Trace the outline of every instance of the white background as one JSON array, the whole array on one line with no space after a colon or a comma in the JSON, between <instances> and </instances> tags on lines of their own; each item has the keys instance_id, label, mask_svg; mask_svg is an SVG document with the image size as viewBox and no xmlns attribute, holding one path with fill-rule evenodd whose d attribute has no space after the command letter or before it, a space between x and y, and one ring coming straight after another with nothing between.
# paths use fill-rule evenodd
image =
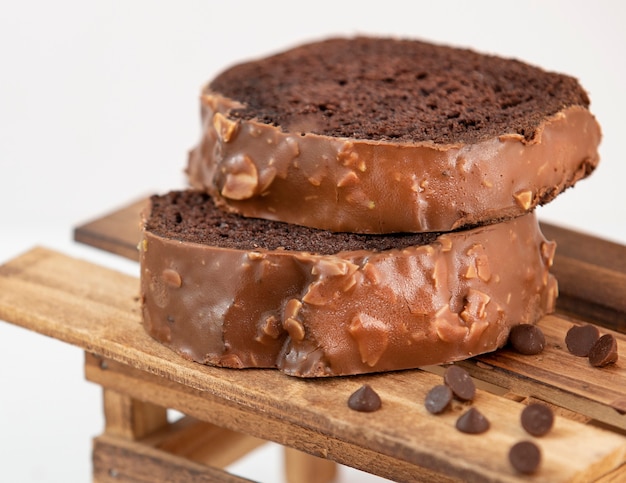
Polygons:
<instances>
[{"instance_id":1,"label":"white background","mask_svg":"<svg viewBox=\"0 0 626 483\"><path fill-rule=\"evenodd\" d=\"M136 275L137 265L71 242L72 227L146 194L184 186L183 173L187 152L200 136L198 96L202 84L229 64L334 34L384 34L414 37L515 57L546 68L577 76L590 94L593 110L603 127L602 162L595 174L538 211L543 219L626 244L626 204L624 200L626 165L621 147L625 133L626 3L618 1L477 1L291 2L99 0L0 1L0 263L37 244ZM83 380L81 350L0 321L0 481L13 482L90 482L90 440L103 429L99 388ZM279 451L271 447L238 469L264 481L281 481ZM343 472L341 481L365 481L353 472Z\"/></svg>"}]
</instances>

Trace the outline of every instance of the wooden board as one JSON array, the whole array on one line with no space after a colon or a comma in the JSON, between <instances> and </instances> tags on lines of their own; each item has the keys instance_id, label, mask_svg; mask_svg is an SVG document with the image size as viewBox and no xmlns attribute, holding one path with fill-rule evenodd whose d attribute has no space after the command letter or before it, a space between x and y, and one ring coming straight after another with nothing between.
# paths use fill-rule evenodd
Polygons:
<instances>
[{"instance_id":1,"label":"wooden board","mask_svg":"<svg viewBox=\"0 0 626 483\"><path fill-rule=\"evenodd\" d=\"M521 481L507 463L506 452L514 442L528 437L519 426L519 415L523 404L482 389L473 404L491 419L492 428L483 435L469 436L454 430L454 421L466 407L459 403L451 413L434 417L425 411L423 403L426 392L442 379L435 373L418 370L376 375L316 380L300 380L269 370L231 370L207 367L184 360L147 336L141 325L138 301L138 282L135 278L43 248L36 248L0 267L0 318L10 322L72 344L120 365L119 370L128 375L125 391L140 388L142 397L166 397L169 406L227 428L290 446L395 480L412 481L423 475L443 481L453 478L469 481ZM592 481L619 469L626 460L626 438L615 428L603 428L559 417L552 433L538 441L544 454L542 468L534 481ZM355 413L346 406L348 396L364 383L370 383L383 398L383 409L373 414ZM595 383L606 371L580 365L576 378ZM626 391L624 366L617 364L611 371L619 385L614 391ZM593 392L585 396L610 413L617 412L605 403L615 398L613 394L597 401ZM553 346L554 357L561 357L560 367L570 367L573 357ZM622 352L626 351L624 335L617 333ZM537 381L537 387L549 386L550 381ZM554 318L545 320L544 328L554 322ZM529 389L529 396L542 397Z\"/></svg>"},{"instance_id":2,"label":"wooden board","mask_svg":"<svg viewBox=\"0 0 626 483\"><path fill-rule=\"evenodd\" d=\"M74 240L133 260L138 260L138 253L137 248L140 238L141 213L148 205L148 199L142 197L116 210L82 224L74 229Z\"/></svg>"}]
</instances>

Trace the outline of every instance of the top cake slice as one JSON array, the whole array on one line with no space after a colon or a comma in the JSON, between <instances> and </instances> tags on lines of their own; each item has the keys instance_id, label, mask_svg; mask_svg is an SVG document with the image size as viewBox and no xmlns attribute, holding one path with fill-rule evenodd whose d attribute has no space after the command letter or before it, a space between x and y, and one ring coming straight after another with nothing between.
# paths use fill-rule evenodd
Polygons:
<instances>
[{"instance_id":1,"label":"top cake slice","mask_svg":"<svg viewBox=\"0 0 626 483\"><path fill-rule=\"evenodd\" d=\"M334 231L370 233L446 231L470 225L488 223L523 214L548 201L592 172L598 162L599 126L589 110L589 98L575 78L542 70L518 61L414 40L359 37L330 39L301 46L261 59L239 64L221 73L203 89L201 97L203 129L201 141L190 154L187 172L191 186L209 191L222 207L248 216L271 219Z\"/></svg>"}]
</instances>

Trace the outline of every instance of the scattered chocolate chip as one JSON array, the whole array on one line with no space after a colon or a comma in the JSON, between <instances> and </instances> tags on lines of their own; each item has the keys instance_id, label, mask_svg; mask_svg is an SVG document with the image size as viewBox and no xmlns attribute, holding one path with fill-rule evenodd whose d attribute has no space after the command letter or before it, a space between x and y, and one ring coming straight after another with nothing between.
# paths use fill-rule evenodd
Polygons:
<instances>
[{"instance_id":1,"label":"scattered chocolate chip","mask_svg":"<svg viewBox=\"0 0 626 483\"><path fill-rule=\"evenodd\" d=\"M587 357L591 348L600 336L599 330L596 326L589 324L578 326L572 326L568 331L565 338L566 345L570 353L580 357Z\"/></svg>"},{"instance_id":2,"label":"scattered chocolate chip","mask_svg":"<svg viewBox=\"0 0 626 483\"><path fill-rule=\"evenodd\" d=\"M534 403L525 407L521 414L521 425L531 436L542 436L548 433L551 429L554 423L554 417L552 409L546 405L538 403Z\"/></svg>"},{"instance_id":3,"label":"scattered chocolate chip","mask_svg":"<svg viewBox=\"0 0 626 483\"><path fill-rule=\"evenodd\" d=\"M469 401L473 399L475 395L475 385L471 377L467 371L459 366L455 365L451 365L444 371L444 382L452 391L455 397L463 401Z\"/></svg>"},{"instance_id":4,"label":"scattered chocolate chip","mask_svg":"<svg viewBox=\"0 0 626 483\"><path fill-rule=\"evenodd\" d=\"M453 395L452 390L446 385L441 384L433 387L426 396L425 401L425 406L428 411L433 414L439 414L445 411L450 405Z\"/></svg>"},{"instance_id":5,"label":"scattered chocolate chip","mask_svg":"<svg viewBox=\"0 0 626 483\"><path fill-rule=\"evenodd\" d=\"M509 334L509 342L513 349L521 354L528 355L536 355L543 351L545 344L545 336L540 328L531 324L520 324L513 327Z\"/></svg>"},{"instance_id":6,"label":"scattered chocolate chip","mask_svg":"<svg viewBox=\"0 0 626 483\"><path fill-rule=\"evenodd\" d=\"M483 433L489 429L490 424L487 418L475 408L471 407L456 420L456 427L459 431L470 434L478 434Z\"/></svg>"},{"instance_id":7,"label":"scattered chocolate chip","mask_svg":"<svg viewBox=\"0 0 626 483\"><path fill-rule=\"evenodd\" d=\"M591 348L588 355L590 364L595 367L603 367L609 364L616 362L618 358L617 343L615 337L611 334L605 334L599 338Z\"/></svg>"},{"instance_id":8,"label":"scattered chocolate chip","mask_svg":"<svg viewBox=\"0 0 626 483\"><path fill-rule=\"evenodd\" d=\"M380 409L382 403L379 396L369 385L365 384L351 395L348 400L348 405L351 409L362 412L372 412Z\"/></svg>"},{"instance_id":9,"label":"scattered chocolate chip","mask_svg":"<svg viewBox=\"0 0 626 483\"><path fill-rule=\"evenodd\" d=\"M509 455L509 460L512 466L519 472L523 474L531 474L537 471L541 461L541 452L538 446L534 443L530 441L523 441L515 444L510 448Z\"/></svg>"}]
</instances>

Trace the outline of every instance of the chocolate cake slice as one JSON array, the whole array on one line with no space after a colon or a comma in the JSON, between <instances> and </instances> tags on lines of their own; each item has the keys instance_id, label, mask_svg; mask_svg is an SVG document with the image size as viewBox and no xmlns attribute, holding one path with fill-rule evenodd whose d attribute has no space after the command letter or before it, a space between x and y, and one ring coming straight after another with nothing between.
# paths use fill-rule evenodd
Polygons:
<instances>
[{"instance_id":1,"label":"chocolate cake slice","mask_svg":"<svg viewBox=\"0 0 626 483\"><path fill-rule=\"evenodd\" d=\"M510 328L516 324L532 323L553 310L557 291L556 280L548 273L556 246L541 235L534 213L491 225L447 233L372 235L330 232L268 220L249 218L220 210L206 193L190 190L151 197L151 208L145 215L143 238L140 245L141 299L144 327L155 339L191 360L215 366L277 368L293 376L318 377L396 370L454 361L497 349L506 343Z\"/></svg>"},{"instance_id":2,"label":"chocolate cake slice","mask_svg":"<svg viewBox=\"0 0 626 483\"><path fill-rule=\"evenodd\" d=\"M589 98L575 78L539 69L518 61L462 49L403 39L358 37L330 39L299 46L285 52L233 66L210 81L201 94L203 132L199 144L191 151L186 174L192 187L209 192L221 207L247 216L276 220L334 231L376 233L445 231L521 215L550 200L592 172L598 163L599 126L589 110Z\"/></svg>"}]
</instances>

